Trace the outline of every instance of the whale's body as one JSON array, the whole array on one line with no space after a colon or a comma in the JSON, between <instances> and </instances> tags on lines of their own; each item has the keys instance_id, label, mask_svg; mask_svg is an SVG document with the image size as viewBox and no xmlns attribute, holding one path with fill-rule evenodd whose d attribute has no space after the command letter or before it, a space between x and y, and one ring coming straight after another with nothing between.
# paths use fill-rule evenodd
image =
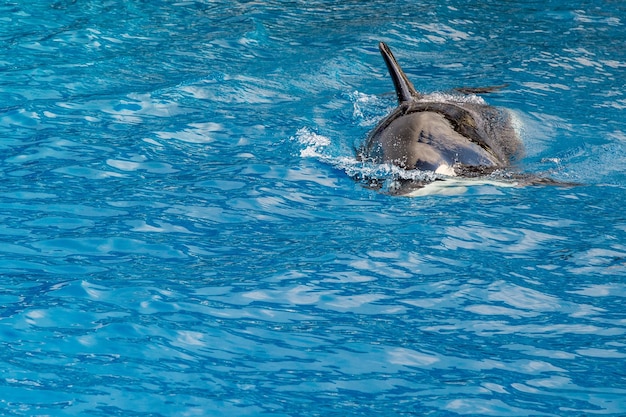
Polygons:
<instances>
[{"instance_id":1,"label":"whale's body","mask_svg":"<svg viewBox=\"0 0 626 417\"><path fill-rule=\"evenodd\" d=\"M509 167L512 161L521 154L522 144L512 125L510 115L505 111L486 104L481 100L471 100L435 99L417 92L402 70L388 46L381 42L379 48L394 83L399 106L376 126L357 153L360 160L380 164L391 164L406 170L432 171L449 176L473 177L489 174L497 170ZM424 185L426 180L419 180L404 184L396 194L400 194Z\"/></svg>"}]
</instances>

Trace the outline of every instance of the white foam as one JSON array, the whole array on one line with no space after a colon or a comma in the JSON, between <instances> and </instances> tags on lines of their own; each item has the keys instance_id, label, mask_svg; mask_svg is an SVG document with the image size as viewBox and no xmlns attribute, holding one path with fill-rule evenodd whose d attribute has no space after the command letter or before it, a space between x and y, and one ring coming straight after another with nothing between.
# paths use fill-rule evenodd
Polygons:
<instances>
[{"instance_id":1,"label":"white foam","mask_svg":"<svg viewBox=\"0 0 626 417\"><path fill-rule=\"evenodd\" d=\"M497 188L509 188L518 186L518 183L514 182L508 182L485 179L471 179L449 178L444 180L434 181L425 185L424 187L417 189L405 195L407 197L414 197L436 195L460 195L466 193L471 188L476 188L490 186Z\"/></svg>"},{"instance_id":2,"label":"white foam","mask_svg":"<svg viewBox=\"0 0 626 417\"><path fill-rule=\"evenodd\" d=\"M300 156L304 158L313 157L324 159L322 151L325 147L329 146L331 142L329 138L315 133L306 128L301 128L296 133L295 138L303 147L300 152Z\"/></svg>"},{"instance_id":3,"label":"white foam","mask_svg":"<svg viewBox=\"0 0 626 417\"><path fill-rule=\"evenodd\" d=\"M525 124L522 119L522 115L518 112L510 109L503 109L509 117L510 122L516 134L521 138L523 133Z\"/></svg>"},{"instance_id":4,"label":"white foam","mask_svg":"<svg viewBox=\"0 0 626 417\"><path fill-rule=\"evenodd\" d=\"M429 102L459 104L472 104L485 105L486 103L484 99L480 96L473 94L457 94L441 92L433 92L435 93L426 94L421 97L417 102Z\"/></svg>"},{"instance_id":5,"label":"white foam","mask_svg":"<svg viewBox=\"0 0 626 417\"><path fill-rule=\"evenodd\" d=\"M446 175L447 176L456 176L456 174L453 167L450 166L445 164L441 164L435 171L436 174Z\"/></svg>"}]
</instances>

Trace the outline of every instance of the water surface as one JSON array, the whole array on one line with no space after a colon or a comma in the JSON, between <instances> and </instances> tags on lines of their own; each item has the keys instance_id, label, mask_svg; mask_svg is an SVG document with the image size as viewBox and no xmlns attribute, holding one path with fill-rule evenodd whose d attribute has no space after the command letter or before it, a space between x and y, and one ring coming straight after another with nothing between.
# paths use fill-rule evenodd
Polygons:
<instances>
[{"instance_id":1,"label":"water surface","mask_svg":"<svg viewBox=\"0 0 626 417\"><path fill-rule=\"evenodd\" d=\"M626 9L620 2L445 2L250 2L154 1L106 2L61 0L53 3L13 2L0 5L0 173L3 178L0 197L0 363L0 407L5 415L244 416L422 415L439 416L618 416L626 414L626 317L622 310L626 291L625 141ZM388 42L418 90L443 93L459 86L509 85L483 99L515 112L527 151L519 169L583 184L573 188L477 185L458 195L399 198L375 193L350 178L366 169L355 160L354 147L394 105L393 87L377 49L378 40Z\"/></svg>"}]
</instances>

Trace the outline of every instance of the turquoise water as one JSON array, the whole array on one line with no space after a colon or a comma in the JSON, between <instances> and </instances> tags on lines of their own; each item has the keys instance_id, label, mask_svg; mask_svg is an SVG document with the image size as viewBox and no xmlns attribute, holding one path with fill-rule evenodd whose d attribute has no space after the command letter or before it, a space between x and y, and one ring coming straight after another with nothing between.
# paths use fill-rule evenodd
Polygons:
<instances>
[{"instance_id":1,"label":"turquoise water","mask_svg":"<svg viewBox=\"0 0 626 417\"><path fill-rule=\"evenodd\" d=\"M626 7L621 1L497 1L343 2L61 1L53 2L4 2L0 4L0 241L0 409L2 415L239 416L558 416L626 416L626 279L625 150ZM393 87L377 49L378 40L388 42L418 90L443 93L459 86L509 85L484 99L514 112L527 151L519 169L583 184L575 188L472 186L459 195L406 198L377 194L350 179L366 169L355 160L354 148L394 105Z\"/></svg>"}]
</instances>

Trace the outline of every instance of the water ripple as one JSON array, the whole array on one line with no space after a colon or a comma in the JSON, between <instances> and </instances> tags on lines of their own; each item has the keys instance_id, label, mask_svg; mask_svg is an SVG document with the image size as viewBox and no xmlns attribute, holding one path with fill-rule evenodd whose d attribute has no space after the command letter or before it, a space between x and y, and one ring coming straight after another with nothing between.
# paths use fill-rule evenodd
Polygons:
<instances>
[{"instance_id":1,"label":"water ripple","mask_svg":"<svg viewBox=\"0 0 626 417\"><path fill-rule=\"evenodd\" d=\"M624 302L626 221L624 217L624 53L626 10L618 1L606 5L508 1L458 2L290 2L187 1L115 2L60 0L0 3L0 189L0 333L2 376L0 410L10 415L248 415L297 416L404 415L549 416L597 414L619 416L626 414L624 373L619 365L626 356ZM389 168L365 166L355 159L354 148L395 105L392 84L376 47L379 40L389 42L418 90L446 99L453 87L509 84L505 89L477 99L513 110L528 152L519 169L585 184L577 187L470 187L464 195L393 198L359 186L349 176L368 171L387 177L400 175Z\"/></svg>"}]
</instances>

